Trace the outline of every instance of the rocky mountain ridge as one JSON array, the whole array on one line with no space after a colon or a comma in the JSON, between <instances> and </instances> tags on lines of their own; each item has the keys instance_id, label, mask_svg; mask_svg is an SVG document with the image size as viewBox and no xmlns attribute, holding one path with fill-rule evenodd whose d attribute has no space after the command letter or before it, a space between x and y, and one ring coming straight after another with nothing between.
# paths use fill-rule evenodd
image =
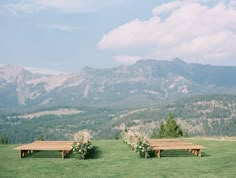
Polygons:
<instances>
[{"instance_id":1,"label":"rocky mountain ridge","mask_svg":"<svg viewBox=\"0 0 236 178\"><path fill-rule=\"evenodd\" d=\"M236 94L236 80L233 79L236 74L236 67L226 66L216 66L196 64L189 64L177 58L171 61L145 60L141 60L130 66L123 66L107 69L97 69L86 67L77 73L69 74L64 73L55 75L34 73L24 68L11 65L0 66L0 95L1 101L0 108L15 107L23 107L43 105L91 106L111 106L150 105L170 100L174 100L183 97L201 94L224 93Z\"/></svg>"}]
</instances>

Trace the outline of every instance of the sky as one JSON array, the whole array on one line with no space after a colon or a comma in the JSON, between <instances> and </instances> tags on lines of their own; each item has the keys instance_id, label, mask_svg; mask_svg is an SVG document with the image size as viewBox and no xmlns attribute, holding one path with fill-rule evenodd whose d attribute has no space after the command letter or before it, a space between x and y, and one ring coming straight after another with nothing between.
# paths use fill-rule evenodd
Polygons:
<instances>
[{"instance_id":1,"label":"sky","mask_svg":"<svg viewBox=\"0 0 236 178\"><path fill-rule=\"evenodd\" d=\"M121 65L130 65L141 59L171 60L177 57L189 63L199 63L204 64L236 66L236 0L172 0L174 1L162 0L0 0L0 64L8 64L31 67L32 68L41 68L66 72L76 72L87 66L95 68L109 68Z\"/></svg>"}]
</instances>

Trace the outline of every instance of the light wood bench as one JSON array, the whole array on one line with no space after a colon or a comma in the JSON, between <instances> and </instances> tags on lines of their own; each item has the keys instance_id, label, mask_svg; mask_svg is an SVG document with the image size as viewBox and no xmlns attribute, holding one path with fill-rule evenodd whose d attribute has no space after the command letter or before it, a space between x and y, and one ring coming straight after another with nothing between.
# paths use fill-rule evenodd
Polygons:
<instances>
[{"instance_id":1,"label":"light wood bench","mask_svg":"<svg viewBox=\"0 0 236 178\"><path fill-rule=\"evenodd\" d=\"M146 141L148 141L158 158L162 157L161 156L161 151L164 150L184 150L192 153L197 156L201 157L201 150L205 148L207 147L205 147L200 145L196 145L190 142L182 141L183 140L171 139L149 139Z\"/></svg>"},{"instance_id":2,"label":"light wood bench","mask_svg":"<svg viewBox=\"0 0 236 178\"><path fill-rule=\"evenodd\" d=\"M16 147L15 149L20 151L19 154L19 158L23 158L25 156L34 152L35 151L40 151L44 150L53 151L51 150L60 151L61 153L62 159L71 151L72 147L73 141L35 141L35 142L28 144Z\"/></svg>"}]
</instances>

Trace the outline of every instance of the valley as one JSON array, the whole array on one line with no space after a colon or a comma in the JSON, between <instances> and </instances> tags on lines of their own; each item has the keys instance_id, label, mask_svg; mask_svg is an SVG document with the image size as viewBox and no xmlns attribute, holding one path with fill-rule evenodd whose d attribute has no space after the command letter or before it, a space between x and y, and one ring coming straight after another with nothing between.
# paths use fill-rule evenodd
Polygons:
<instances>
[{"instance_id":1,"label":"valley","mask_svg":"<svg viewBox=\"0 0 236 178\"><path fill-rule=\"evenodd\" d=\"M50 110L46 110L37 112L28 110L26 115L24 111L13 114L15 113L6 113L1 115L0 120L0 134L8 137L10 143L22 143L31 142L42 137L46 140L71 140L77 131L86 129L90 131L94 139L113 139L118 133L118 135L126 128L140 132L148 136L152 136L153 132L157 131L161 122L166 120L169 112L173 113L176 120L183 130L186 136L235 136L236 116L236 95L201 95L177 100L173 102L165 104L159 104L151 107L129 108L125 108L109 107L105 108L97 107L65 108L53 108Z\"/></svg>"},{"instance_id":2,"label":"valley","mask_svg":"<svg viewBox=\"0 0 236 178\"><path fill-rule=\"evenodd\" d=\"M1 113L0 118L0 136L7 137L10 143L26 143L41 138L48 140L70 140L75 132L85 129L89 130L95 139L110 139L118 136L126 128L132 129L146 135L151 136L157 132L161 122L165 121L169 113L173 113L177 122L182 128L186 136L235 136L236 116L236 84L234 77L236 74L236 67L216 66L187 63L177 58L171 61L145 60L139 61L132 65L106 69L97 69L86 67L77 73L69 74L65 73L57 74L49 74L34 72L19 66L5 65L0 66L0 109Z\"/></svg>"}]
</instances>

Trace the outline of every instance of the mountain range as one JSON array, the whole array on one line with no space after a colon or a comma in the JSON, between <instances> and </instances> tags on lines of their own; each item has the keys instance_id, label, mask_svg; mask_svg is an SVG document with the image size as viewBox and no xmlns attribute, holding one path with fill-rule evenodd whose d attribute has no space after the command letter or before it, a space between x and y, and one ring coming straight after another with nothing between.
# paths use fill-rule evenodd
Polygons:
<instances>
[{"instance_id":1,"label":"mountain range","mask_svg":"<svg viewBox=\"0 0 236 178\"><path fill-rule=\"evenodd\" d=\"M65 105L70 106L142 106L155 104L174 100L188 96L207 94L236 94L236 81L233 76L236 76L236 67L232 66L217 66L187 63L177 58L171 61L164 61L148 59L149 60L141 60L130 66L122 66L106 69L98 69L87 67L76 73L46 74L33 72L23 67L8 65L0 65L0 108L24 107Z\"/></svg>"}]
</instances>

